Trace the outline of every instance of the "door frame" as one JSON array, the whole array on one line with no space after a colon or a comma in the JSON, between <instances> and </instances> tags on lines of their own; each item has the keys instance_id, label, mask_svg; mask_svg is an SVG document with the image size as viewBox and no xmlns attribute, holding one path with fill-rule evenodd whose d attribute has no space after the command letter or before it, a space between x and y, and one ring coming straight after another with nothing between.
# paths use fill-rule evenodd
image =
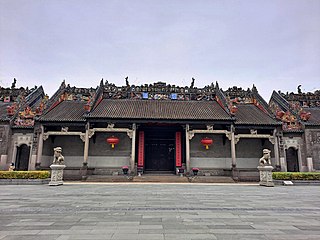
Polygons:
<instances>
[{"instance_id":1,"label":"door frame","mask_svg":"<svg viewBox=\"0 0 320 240\"><path fill-rule=\"evenodd\" d=\"M27 159L26 161L27 167L27 168L23 170L21 170L19 171L26 171L30 169L30 161L31 147L24 143L21 144L15 147L18 149L16 149L15 164L15 169L18 170L19 170L21 164L22 162L22 153L21 155L22 147L24 147L25 146L28 150Z\"/></svg>"},{"instance_id":2,"label":"door frame","mask_svg":"<svg viewBox=\"0 0 320 240\"><path fill-rule=\"evenodd\" d=\"M292 164L297 165L298 168L297 171L293 171L296 172L300 172L299 159L298 155L299 156L298 150L299 151L298 149L293 147L290 147L285 150L286 154L286 158L287 172L289 169L289 165L288 152L289 150L294 152L295 158L296 159L291 159L295 162Z\"/></svg>"},{"instance_id":3,"label":"door frame","mask_svg":"<svg viewBox=\"0 0 320 240\"><path fill-rule=\"evenodd\" d=\"M146 170L146 162L148 161L148 157L146 154L146 146L148 139L148 135L153 132L155 134L160 131L161 132L166 131L173 136L167 138L172 141L173 146L172 173L176 173L176 158L177 150L176 143L177 145L176 138L176 133L181 131L180 142L181 140L180 148L181 164L185 163L185 154L184 152L185 148L185 144L183 131L183 127L179 124L159 124L153 123L155 124L148 124L139 126L139 130L137 132L138 138L137 136L136 147L137 151L136 152L136 157L137 161L136 161L138 168L143 168L143 170ZM153 171L157 172L158 170ZM166 138L162 138L162 139L166 139ZM169 148L169 143L168 146Z\"/></svg>"}]
</instances>

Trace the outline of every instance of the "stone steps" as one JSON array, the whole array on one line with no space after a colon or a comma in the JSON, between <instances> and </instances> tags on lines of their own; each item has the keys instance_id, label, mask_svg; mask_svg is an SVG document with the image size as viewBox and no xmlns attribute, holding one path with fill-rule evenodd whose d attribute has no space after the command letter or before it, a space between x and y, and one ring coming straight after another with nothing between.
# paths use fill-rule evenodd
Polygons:
<instances>
[{"instance_id":1,"label":"stone steps","mask_svg":"<svg viewBox=\"0 0 320 240\"><path fill-rule=\"evenodd\" d=\"M136 176L133 178L133 182L151 182L176 183L185 183L189 182L187 177L182 177L175 175L167 175L163 174L161 175L157 175L151 174L153 175L146 174L141 175L143 176Z\"/></svg>"},{"instance_id":2,"label":"stone steps","mask_svg":"<svg viewBox=\"0 0 320 240\"><path fill-rule=\"evenodd\" d=\"M141 176L128 176L120 175L116 176L106 175L89 175L86 181L89 182L143 182L148 183L146 182L169 183L189 183L187 182L196 183L235 183L233 179L231 177L221 176L204 176L188 177L184 177L186 176L180 177L179 175L167 174L156 175L154 174L144 174Z\"/></svg>"},{"instance_id":3,"label":"stone steps","mask_svg":"<svg viewBox=\"0 0 320 240\"><path fill-rule=\"evenodd\" d=\"M132 182L132 179L133 177L121 175L117 175L113 176L114 175L91 175L87 176L86 182Z\"/></svg>"}]
</instances>

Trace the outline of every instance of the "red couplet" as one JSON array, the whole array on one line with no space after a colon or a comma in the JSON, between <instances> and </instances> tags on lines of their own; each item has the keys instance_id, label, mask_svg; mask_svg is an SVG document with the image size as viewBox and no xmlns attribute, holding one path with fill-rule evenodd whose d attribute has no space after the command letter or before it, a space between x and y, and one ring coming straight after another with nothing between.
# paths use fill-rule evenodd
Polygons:
<instances>
[{"instance_id":1,"label":"red couplet","mask_svg":"<svg viewBox=\"0 0 320 240\"><path fill-rule=\"evenodd\" d=\"M181 167L182 163L181 144L181 132L176 132L176 145L175 143L176 147L175 145L176 149L176 165L177 167Z\"/></svg>"},{"instance_id":2,"label":"red couplet","mask_svg":"<svg viewBox=\"0 0 320 240\"><path fill-rule=\"evenodd\" d=\"M138 153L138 167L143 167L144 165L144 132L142 131L139 132L139 136Z\"/></svg>"}]
</instances>

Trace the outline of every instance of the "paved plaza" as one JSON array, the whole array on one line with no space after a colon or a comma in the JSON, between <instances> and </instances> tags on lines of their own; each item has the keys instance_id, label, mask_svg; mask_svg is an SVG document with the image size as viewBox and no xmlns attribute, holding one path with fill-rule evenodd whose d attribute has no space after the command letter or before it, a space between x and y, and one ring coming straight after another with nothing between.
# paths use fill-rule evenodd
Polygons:
<instances>
[{"instance_id":1,"label":"paved plaza","mask_svg":"<svg viewBox=\"0 0 320 240\"><path fill-rule=\"evenodd\" d=\"M320 239L320 186L294 186L289 187L279 186L272 188L260 187L256 185L219 184L152 184L130 183L88 184L69 183L58 187L50 187L46 185L4 185L0 186L0 240L37 240L102 239L123 239L128 240L143 239L147 240L178 239L188 240L195 239L199 240L210 239L250 239L254 240L265 239Z\"/></svg>"}]
</instances>

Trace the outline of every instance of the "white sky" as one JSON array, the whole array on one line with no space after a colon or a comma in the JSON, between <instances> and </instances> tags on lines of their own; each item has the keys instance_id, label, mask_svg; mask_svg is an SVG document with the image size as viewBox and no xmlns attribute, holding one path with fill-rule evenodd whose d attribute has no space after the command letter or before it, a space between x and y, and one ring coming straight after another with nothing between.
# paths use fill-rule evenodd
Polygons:
<instances>
[{"instance_id":1,"label":"white sky","mask_svg":"<svg viewBox=\"0 0 320 240\"><path fill-rule=\"evenodd\" d=\"M31 87L43 85L45 92L51 96L58 88L62 81L81 87L96 87L102 78L119 85L125 85L124 77L129 76L129 83L137 85L161 81L182 86L190 85L192 76L196 79L195 86L203 87L217 81L224 90L236 85L245 89L255 84L263 97L268 102L273 89L292 92L296 92L297 86L301 83L303 91L313 91L320 88L320 0L156 0L50 0L0 0L0 86L10 87L14 76L17 80L17 86Z\"/></svg>"}]
</instances>

